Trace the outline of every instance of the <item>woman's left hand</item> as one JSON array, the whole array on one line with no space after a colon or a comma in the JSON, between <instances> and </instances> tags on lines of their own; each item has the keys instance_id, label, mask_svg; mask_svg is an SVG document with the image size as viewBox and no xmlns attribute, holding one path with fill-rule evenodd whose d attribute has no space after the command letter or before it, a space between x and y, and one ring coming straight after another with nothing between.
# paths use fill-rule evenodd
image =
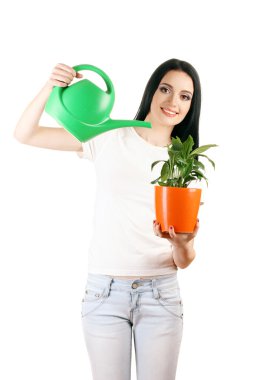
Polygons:
<instances>
[{"instance_id":1,"label":"woman's left hand","mask_svg":"<svg viewBox=\"0 0 253 380\"><path fill-rule=\"evenodd\" d=\"M191 233L175 233L174 227L170 225L169 232L168 231L162 232L160 224L156 221L153 222L153 228L155 235L164 238L168 239L171 243L173 245L176 247L182 247L186 246L189 242L195 238L199 229L199 221L198 219L194 229L195 230Z\"/></svg>"}]
</instances>

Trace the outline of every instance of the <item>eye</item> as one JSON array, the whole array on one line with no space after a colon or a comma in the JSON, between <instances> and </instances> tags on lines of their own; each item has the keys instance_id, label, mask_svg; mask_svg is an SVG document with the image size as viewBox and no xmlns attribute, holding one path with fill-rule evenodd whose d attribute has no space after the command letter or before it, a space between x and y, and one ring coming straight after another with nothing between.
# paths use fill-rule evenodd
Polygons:
<instances>
[{"instance_id":1,"label":"eye","mask_svg":"<svg viewBox=\"0 0 253 380\"><path fill-rule=\"evenodd\" d=\"M171 91L168 87L162 86L159 87L159 88L162 93L170 93Z\"/></svg>"},{"instance_id":2,"label":"eye","mask_svg":"<svg viewBox=\"0 0 253 380\"><path fill-rule=\"evenodd\" d=\"M189 101L191 100L191 97L188 95L182 95L180 96L184 99L182 100Z\"/></svg>"}]
</instances>

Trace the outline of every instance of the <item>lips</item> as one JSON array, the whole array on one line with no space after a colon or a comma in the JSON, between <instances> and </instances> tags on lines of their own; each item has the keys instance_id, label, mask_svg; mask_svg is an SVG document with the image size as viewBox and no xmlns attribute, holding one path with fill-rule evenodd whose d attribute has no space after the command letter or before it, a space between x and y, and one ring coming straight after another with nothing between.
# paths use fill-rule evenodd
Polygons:
<instances>
[{"instance_id":1,"label":"lips","mask_svg":"<svg viewBox=\"0 0 253 380\"><path fill-rule=\"evenodd\" d=\"M170 117L175 117L178 113L169 109L170 108L163 108L161 107L162 112L167 116Z\"/></svg>"}]
</instances>

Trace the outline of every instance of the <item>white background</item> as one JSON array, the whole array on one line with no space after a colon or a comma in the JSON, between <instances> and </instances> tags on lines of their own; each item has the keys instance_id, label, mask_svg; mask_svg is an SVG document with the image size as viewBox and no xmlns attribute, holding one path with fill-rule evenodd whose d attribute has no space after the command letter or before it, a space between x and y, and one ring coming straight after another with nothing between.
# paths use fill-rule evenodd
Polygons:
<instances>
[{"instance_id":1,"label":"white background","mask_svg":"<svg viewBox=\"0 0 253 380\"><path fill-rule=\"evenodd\" d=\"M218 165L215 173L207 163L209 182L205 205L201 207L200 218L201 227L196 242L197 256L192 265L178 273L184 305L184 333L178 366L177 380L209 380L238 379L249 380L253 378L251 351L252 339L252 249L251 245L252 203L249 182L252 176L252 62L250 55L252 33L249 2L219 1L215 2L173 1L73 1L23 2L11 1L1 11L1 64L0 197L0 271L1 311L0 336L1 378L7 380L20 378L31 379L92 379L81 326L81 303L87 272L87 254L93 227L94 194L96 186L93 165L86 160L79 160L75 153L51 151L22 145L13 138L13 131L21 113L42 87L56 64L62 62L72 66L83 63L90 63L103 69L112 79L117 93L112 118L134 118L147 80L158 65L167 59L176 58L188 61L197 69L201 79L203 96L200 126L200 144L215 143L220 145L208 153ZM43 113L40 125L55 126L55 120ZM132 372L135 380L134 354Z\"/></svg>"}]
</instances>

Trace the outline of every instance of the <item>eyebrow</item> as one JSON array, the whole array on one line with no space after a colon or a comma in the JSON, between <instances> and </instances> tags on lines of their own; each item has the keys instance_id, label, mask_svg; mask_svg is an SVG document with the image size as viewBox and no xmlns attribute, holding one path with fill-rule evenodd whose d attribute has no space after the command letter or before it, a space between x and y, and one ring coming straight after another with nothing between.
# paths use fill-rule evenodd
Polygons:
<instances>
[{"instance_id":1,"label":"eyebrow","mask_svg":"<svg viewBox=\"0 0 253 380\"><path fill-rule=\"evenodd\" d=\"M165 82L164 82L159 85L166 85L171 88L173 89L173 86ZM186 90L182 90L182 91L190 94L193 95L190 91Z\"/></svg>"}]
</instances>

